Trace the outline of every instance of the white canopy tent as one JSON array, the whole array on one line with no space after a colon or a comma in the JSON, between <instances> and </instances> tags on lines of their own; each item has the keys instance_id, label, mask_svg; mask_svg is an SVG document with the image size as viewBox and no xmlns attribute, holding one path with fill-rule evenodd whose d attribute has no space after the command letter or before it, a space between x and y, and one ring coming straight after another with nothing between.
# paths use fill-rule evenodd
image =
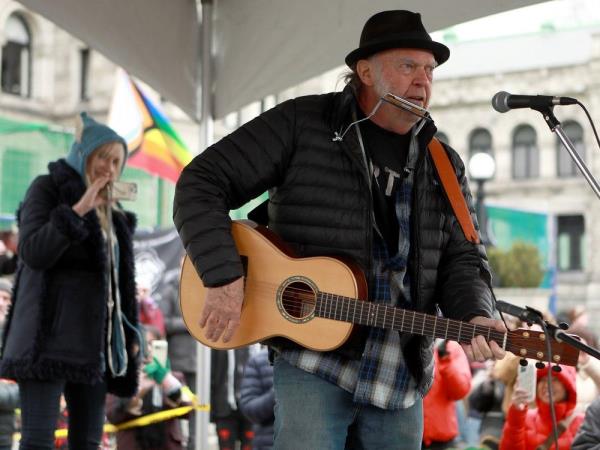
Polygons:
<instances>
[{"instance_id":1,"label":"white canopy tent","mask_svg":"<svg viewBox=\"0 0 600 450\"><path fill-rule=\"evenodd\" d=\"M362 26L368 17L377 12L388 9L407 9L421 12L425 26L430 32L477 18L537 3L544 0L455 0L448 2L433 0L192 0L19 0L22 4L52 21L158 91L194 119L201 120L203 144L208 145L212 141L211 122L252 102L285 89L342 64L346 54L357 47ZM209 398L210 369L209 351L198 345L198 378L197 392L202 403ZM208 414L199 413L197 417L197 449L208 449ZM203 16L212 19L202 23Z\"/></svg>"},{"instance_id":2,"label":"white canopy tent","mask_svg":"<svg viewBox=\"0 0 600 450\"><path fill-rule=\"evenodd\" d=\"M202 62L211 65L210 114L217 119L250 103L287 88L342 64L344 56L358 45L360 31L366 19L377 11L402 8L421 12L426 29L432 31L484 16L540 2L542 0L454 0L450 3L431 0L309 0L173 0L97 0L83 2L79 0L20 0L23 4L54 22L160 92L164 97L181 107L190 117L199 119L200 67ZM207 6L212 6L208 15L212 17L211 43L203 42L198 33L202 10ZM202 54L203 44L212 50L212 55Z\"/></svg>"}]
</instances>

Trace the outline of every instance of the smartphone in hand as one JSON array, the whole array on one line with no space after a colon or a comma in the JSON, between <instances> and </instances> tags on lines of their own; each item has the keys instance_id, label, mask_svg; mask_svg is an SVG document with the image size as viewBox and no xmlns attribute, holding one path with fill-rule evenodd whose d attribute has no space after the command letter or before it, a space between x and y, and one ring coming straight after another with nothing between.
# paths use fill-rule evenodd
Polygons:
<instances>
[{"instance_id":1,"label":"smartphone in hand","mask_svg":"<svg viewBox=\"0 0 600 450\"><path fill-rule=\"evenodd\" d=\"M151 342L152 354L155 359L164 367L166 367L168 355L168 344L166 340L155 340Z\"/></svg>"},{"instance_id":2,"label":"smartphone in hand","mask_svg":"<svg viewBox=\"0 0 600 450\"><path fill-rule=\"evenodd\" d=\"M529 397L527 399L528 403L535 401L536 396L537 380L537 370L534 363L530 360L529 363L525 366L518 365L517 383L517 387L527 392Z\"/></svg>"},{"instance_id":3,"label":"smartphone in hand","mask_svg":"<svg viewBox=\"0 0 600 450\"><path fill-rule=\"evenodd\" d=\"M112 182L112 198L115 200L129 200L134 201L137 197L137 184L135 183L119 181Z\"/></svg>"}]
</instances>

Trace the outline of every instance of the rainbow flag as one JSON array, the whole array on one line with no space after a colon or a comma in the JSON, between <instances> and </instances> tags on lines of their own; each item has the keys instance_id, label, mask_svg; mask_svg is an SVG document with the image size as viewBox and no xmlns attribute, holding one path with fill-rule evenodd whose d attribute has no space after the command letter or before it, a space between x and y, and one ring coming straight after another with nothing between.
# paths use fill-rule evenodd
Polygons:
<instances>
[{"instance_id":1,"label":"rainbow flag","mask_svg":"<svg viewBox=\"0 0 600 450\"><path fill-rule=\"evenodd\" d=\"M124 71L120 71L109 114L108 125L123 137L128 144L129 155L127 165L141 169L165 179L176 182L182 169L191 161L193 155L177 133L163 112L149 98Z\"/></svg>"}]
</instances>

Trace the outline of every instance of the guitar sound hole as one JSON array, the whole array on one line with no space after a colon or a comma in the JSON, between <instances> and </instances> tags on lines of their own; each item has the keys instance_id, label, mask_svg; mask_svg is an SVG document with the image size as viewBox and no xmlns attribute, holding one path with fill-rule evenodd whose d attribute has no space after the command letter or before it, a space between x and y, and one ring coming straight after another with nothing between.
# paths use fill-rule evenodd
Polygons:
<instances>
[{"instance_id":1,"label":"guitar sound hole","mask_svg":"<svg viewBox=\"0 0 600 450\"><path fill-rule=\"evenodd\" d=\"M301 282L294 282L286 286L281 297L283 309L290 316L297 319L302 319L313 314L315 307L315 294L308 284Z\"/></svg>"}]
</instances>

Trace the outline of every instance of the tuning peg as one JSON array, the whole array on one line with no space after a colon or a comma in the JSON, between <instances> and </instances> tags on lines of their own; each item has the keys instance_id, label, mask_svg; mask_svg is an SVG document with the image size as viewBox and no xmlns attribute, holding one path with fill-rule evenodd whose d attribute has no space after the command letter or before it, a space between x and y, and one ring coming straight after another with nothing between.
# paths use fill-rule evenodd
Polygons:
<instances>
[{"instance_id":1,"label":"tuning peg","mask_svg":"<svg viewBox=\"0 0 600 450\"><path fill-rule=\"evenodd\" d=\"M537 369L543 369L545 368L545 364L543 362L539 361L535 363L535 365Z\"/></svg>"},{"instance_id":2,"label":"tuning peg","mask_svg":"<svg viewBox=\"0 0 600 450\"><path fill-rule=\"evenodd\" d=\"M567 330L569 328L569 324L565 322L562 322L558 324L559 328L563 330Z\"/></svg>"},{"instance_id":3,"label":"tuning peg","mask_svg":"<svg viewBox=\"0 0 600 450\"><path fill-rule=\"evenodd\" d=\"M524 367L525 367L529 364L528 363L527 359L523 358L521 360L520 358L519 364Z\"/></svg>"},{"instance_id":4,"label":"tuning peg","mask_svg":"<svg viewBox=\"0 0 600 450\"><path fill-rule=\"evenodd\" d=\"M554 365L552 368L553 371L556 372L561 372L562 370L562 368L558 365Z\"/></svg>"}]
</instances>

